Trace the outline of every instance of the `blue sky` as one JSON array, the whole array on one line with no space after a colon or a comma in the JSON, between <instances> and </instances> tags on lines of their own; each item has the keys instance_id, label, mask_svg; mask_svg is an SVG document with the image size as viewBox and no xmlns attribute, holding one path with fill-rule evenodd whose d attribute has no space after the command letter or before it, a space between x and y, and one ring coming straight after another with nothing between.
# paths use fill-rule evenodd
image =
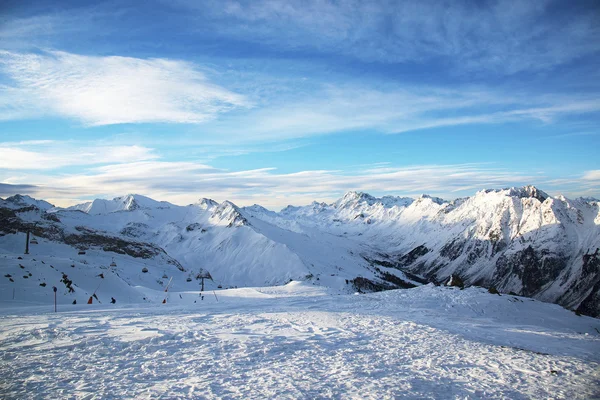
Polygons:
<instances>
[{"instance_id":1,"label":"blue sky","mask_svg":"<svg viewBox=\"0 0 600 400\"><path fill-rule=\"evenodd\" d=\"M600 8L596 2L432 1L219 1L139 1L7 1L0 10L0 197L23 192L64 206L92 198L138 193L180 204L191 203L202 197L233 201L241 205L257 203L275 209L291 204L334 200L350 190L409 196L425 193L446 198L466 197L481 189L533 184L552 194L600 197Z\"/></svg>"}]
</instances>

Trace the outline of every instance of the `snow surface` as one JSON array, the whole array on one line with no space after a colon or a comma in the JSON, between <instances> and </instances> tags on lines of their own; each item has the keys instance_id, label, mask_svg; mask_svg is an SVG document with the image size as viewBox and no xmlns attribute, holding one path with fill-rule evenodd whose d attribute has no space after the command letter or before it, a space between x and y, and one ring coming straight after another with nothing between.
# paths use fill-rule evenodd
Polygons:
<instances>
[{"instance_id":1,"label":"snow surface","mask_svg":"<svg viewBox=\"0 0 600 400\"><path fill-rule=\"evenodd\" d=\"M600 320L576 315L558 306L520 297L491 295L481 288L458 289L428 285L412 289L360 295L340 295L334 290L304 282L293 282L285 286L207 291L203 300L197 292L172 292L168 304L64 304L63 297L55 315L51 304L27 307L23 301L1 300L0 311L0 398L241 398L345 398L368 399L399 398L499 398L522 399L557 398L582 399L600 396L598 369L600 365Z\"/></svg>"}]
</instances>

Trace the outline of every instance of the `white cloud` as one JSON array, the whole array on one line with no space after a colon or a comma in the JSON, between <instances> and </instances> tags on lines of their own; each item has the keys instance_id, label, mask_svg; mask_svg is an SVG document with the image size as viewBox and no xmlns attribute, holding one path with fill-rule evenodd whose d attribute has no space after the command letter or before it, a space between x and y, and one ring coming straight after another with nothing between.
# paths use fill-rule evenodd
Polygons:
<instances>
[{"instance_id":1,"label":"white cloud","mask_svg":"<svg viewBox=\"0 0 600 400\"><path fill-rule=\"evenodd\" d=\"M3 51L0 55L0 69L14 81L13 87L5 86L0 97L0 120L20 118L27 116L57 115L78 120L87 125L102 125L124 123L161 122L184 123L202 123L234 108L250 106L245 97L209 82L204 75L187 62L164 59L141 59L115 56L103 57L85 56L55 51L38 54L19 54Z\"/></svg>"},{"instance_id":2,"label":"white cloud","mask_svg":"<svg viewBox=\"0 0 600 400\"><path fill-rule=\"evenodd\" d=\"M0 169L4 169L16 171L21 170L50 170L70 166L79 166L118 163L155 159L159 157L150 148L134 145L110 145L88 144L84 145L76 142L52 141L42 140L38 141L27 141L15 143L8 142L0 143Z\"/></svg>"},{"instance_id":3,"label":"white cloud","mask_svg":"<svg viewBox=\"0 0 600 400\"><path fill-rule=\"evenodd\" d=\"M458 192L473 188L493 187L531 183L534 178L476 164L452 165L430 165L394 168L388 166L352 171L338 171L316 170L291 173L279 173L271 168L237 171L228 171L190 162L143 161L132 163L122 163L93 168L80 173L56 176L32 172L4 178L5 183L15 185L31 184L36 185L35 194L62 203L61 197L68 203L74 198L88 198L92 196L110 197L134 192L181 204L191 203L202 197L211 197L221 201L227 199L242 205L258 203L268 207L279 208L291 203L306 203L313 200L332 201L348 190L359 190L380 194L389 193L407 195L425 193L453 197L459 196Z\"/></svg>"},{"instance_id":4,"label":"white cloud","mask_svg":"<svg viewBox=\"0 0 600 400\"><path fill-rule=\"evenodd\" d=\"M13 190L50 200L58 205L68 205L94 197L110 198L129 193L137 193L183 205L191 203L202 197L209 197L219 201L230 200L240 205L260 204L273 209L278 209L289 204L308 204L314 200L332 202L349 190L358 190L377 195L393 195L414 196L425 193L449 199L470 195L480 189L495 188L533 184L552 194L562 193L572 198L582 195L600 197L600 170L592 170L578 176L551 179L538 171L530 173L517 173L493 164L416 165L400 167L385 163L352 166L341 170L308 170L282 174L273 168L232 171L216 168L205 163L186 161L165 161L153 159L153 152L143 147L137 160L122 156L130 151L126 148L124 152L107 147L89 158L108 161L111 153L114 161L95 165L87 164L88 168L72 172L62 172L58 175L32 164L30 169L14 170L0 170L0 185L6 196ZM42 156L45 162L52 155L40 150L37 156Z\"/></svg>"},{"instance_id":5,"label":"white cloud","mask_svg":"<svg viewBox=\"0 0 600 400\"><path fill-rule=\"evenodd\" d=\"M204 40L231 38L243 43L255 43L262 47L287 52L317 53L348 57L370 62L396 63L411 62L432 62L459 73L512 74L524 71L545 71L597 53L600 49L600 31L597 6L591 1L569 6L554 0L524 1L498 0L483 3L468 1L407 0L403 1L383 0L364 1L358 0L307 0L291 2L286 0L158 0L149 2L148 7L169 7L169 22L130 27L138 10L135 6L110 2L101 2L88 6L66 7L46 14L6 16L0 23L0 41L17 48L56 46L57 40L80 36L86 39L132 37L138 40L149 40L145 45L157 45L155 38L164 36L160 30L167 26L176 39L184 34ZM131 30L143 38L136 37Z\"/></svg>"},{"instance_id":6,"label":"white cloud","mask_svg":"<svg viewBox=\"0 0 600 400\"><path fill-rule=\"evenodd\" d=\"M246 97L212 84L190 63L163 59L146 60L124 57L89 57L60 52L48 52L40 55L0 52L0 69L13 79L15 85L0 87L0 120L14 119L46 115L55 115L79 120L88 125L147 122L205 123L200 136L207 141L229 141L231 136L248 142L265 140L274 141L350 130L369 129L376 132L395 133L446 126L499 123L533 119L548 124L561 116L600 112L600 100L582 95L533 95L516 91L509 93L472 86L450 89L389 83L384 86L371 82L360 84L335 84L312 81L308 84L300 84L299 80L280 82L276 78L258 74L244 77L261 86L277 86L280 91L264 93L259 90L251 101ZM247 82L242 89L250 94L257 89ZM238 86L238 79L231 82Z\"/></svg>"},{"instance_id":7,"label":"white cloud","mask_svg":"<svg viewBox=\"0 0 600 400\"><path fill-rule=\"evenodd\" d=\"M600 170L592 170L590 171L586 171L582 178L583 180L590 181L596 181L597 184L600 184Z\"/></svg>"}]
</instances>

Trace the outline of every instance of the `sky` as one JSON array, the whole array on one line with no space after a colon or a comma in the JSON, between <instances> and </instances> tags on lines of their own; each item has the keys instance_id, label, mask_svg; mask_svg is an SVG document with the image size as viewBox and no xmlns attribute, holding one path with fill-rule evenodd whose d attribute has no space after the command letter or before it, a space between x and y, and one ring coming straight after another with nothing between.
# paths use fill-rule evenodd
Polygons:
<instances>
[{"instance_id":1,"label":"sky","mask_svg":"<svg viewBox=\"0 0 600 400\"><path fill-rule=\"evenodd\" d=\"M553 195L600 197L600 6L597 1L451 1L267 0L31 1L4 0L0 5L0 197L24 193L60 206L136 193L186 206L204 197L246 205L257 203L273 210L318 201L332 202L351 189L377 195L417 196L424 193L448 199L469 196L481 189L533 185Z\"/></svg>"}]
</instances>

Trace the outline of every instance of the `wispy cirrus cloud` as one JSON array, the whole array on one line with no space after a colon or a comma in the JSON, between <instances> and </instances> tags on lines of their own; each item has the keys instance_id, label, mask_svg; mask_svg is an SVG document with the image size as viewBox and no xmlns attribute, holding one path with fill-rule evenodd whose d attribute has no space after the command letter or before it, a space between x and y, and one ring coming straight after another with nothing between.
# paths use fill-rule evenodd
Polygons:
<instances>
[{"instance_id":1,"label":"wispy cirrus cloud","mask_svg":"<svg viewBox=\"0 0 600 400\"><path fill-rule=\"evenodd\" d=\"M3 85L0 97L0 119L9 119L55 115L77 120L89 126L129 123L154 123L159 122L182 123L198 123L210 120L219 114L238 107L246 107L250 105L245 97L212 83L190 63L160 58L147 59L113 56L86 56L56 51L51 51L38 54L22 54L0 51L0 71L11 79L11 83Z\"/></svg>"},{"instance_id":2,"label":"wispy cirrus cloud","mask_svg":"<svg viewBox=\"0 0 600 400\"><path fill-rule=\"evenodd\" d=\"M459 74L482 73L492 75L508 75L526 71L546 71L600 52L600 29L597 22L600 10L595 2L580 2L573 4L550 0L516 2L508 0L499 0L482 2L464 1L409 0L405 1L381 0L368 1L352 0L304 0L291 2L284 0L208 0L200 2L189 0L155 0L148 2L149 13L140 19L136 3L100 1L88 6L58 7L49 13L47 8L31 6L28 14L19 13L12 18L0 18L0 40L27 45L33 41L38 46L58 47L52 40L75 34L92 40L99 36L134 39L147 46L158 46L153 37L158 35L162 38L171 34L178 39L190 35L209 41L229 40L262 48L272 56L275 49L279 52L331 56L387 64L402 63L439 64ZM157 23L143 24L157 15Z\"/></svg>"},{"instance_id":3,"label":"wispy cirrus cloud","mask_svg":"<svg viewBox=\"0 0 600 400\"><path fill-rule=\"evenodd\" d=\"M550 124L562 118L600 112L600 100L593 96L579 95L550 95L540 96L489 90L473 87L464 87L457 89L410 85L402 86L390 84L384 89L376 86L344 85L325 84L306 94L280 99L276 98L257 109L225 116L208 124L211 131L219 135L228 135L247 140L280 140L312 136L336 132L359 130L369 130L376 133L394 134L424 129L479 124L499 124L518 121L535 122Z\"/></svg>"},{"instance_id":4,"label":"wispy cirrus cloud","mask_svg":"<svg viewBox=\"0 0 600 400\"><path fill-rule=\"evenodd\" d=\"M81 4L74 8L53 6L50 10L42 3L28 2L15 2L12 6L3 7L0 17L0 41L5 47L16 48L30 47L34 45L38 47L52 47L57 37L81 37L86 35L105 36L115 32L115 28L104 21L115 20L123 16L124 10L115 8L113 4L97 2L86 5ZM100 25L103 29L94 29Z\"/></svg>"},{"instance_id":5,"label":"wispy cirrus cloud","mask_svg":"<svg viewBox=\"0 0 600 400\"><path fill-rule=\"evenodd\" d=\"M590 95L536 95L471 86L455 88L390 83L384 86L376 82L334 84L311 79L308 83L302 78L282 80L258 74L243 75L258 82L239 85L238 78L229 82L251 94L236 93L210 83L199 70L200 66L187 62L158 59L145 60L126 57L90 57L61 52L47 52L40 55L0 52L0 69L13 80L14 86L1 86L0 103L0 120L21 119L43 114L78 120L87 125L163 122L205 124L205 128L199 136L206 142L218 142L230 137L246 142L275 141L346 131L365 129L378 133L399 133L423 129L475 124L495 124L525 120L551 123L562 117L600 112L600 100ZM257 86L277 87L277 90L257 90Z\"/></svg>"},{"instance_id":6,"label":"wispy cirrus cloud","mask_svg":"<svg viewBox=\"0 0 600 400\"><path fill-rule=\"evenodd\" d=\"M345 55L369 62L397 63L406 62L424 62L436 59L448 59L453 69L461 71L481 71L503 74L545 70L600 51L600 29L597 23L598 9L588 10L565 6L559 2L549 0L533 2L498 1L479 3L464 1L445 2L435 1L391 1L385 0L364 2L357 0L335 1L308 0L297 2L279 0L194 2L187 0L177 0L176 4L196 11L197 18L207 21L209 27L219 23L219 33L246 41L250 41L292 52L312 50L327 54Z\"/></svg>"}]
</instances>

